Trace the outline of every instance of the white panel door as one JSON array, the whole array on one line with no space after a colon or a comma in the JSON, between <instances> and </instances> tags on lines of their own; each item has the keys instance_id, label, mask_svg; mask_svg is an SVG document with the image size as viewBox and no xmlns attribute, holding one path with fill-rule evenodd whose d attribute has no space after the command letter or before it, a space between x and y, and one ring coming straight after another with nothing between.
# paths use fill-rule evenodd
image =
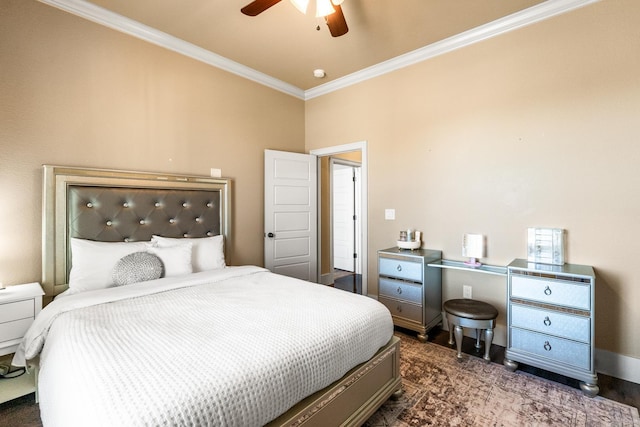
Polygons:
<instances>
[{"instance_id":1,"label":"white panel door","mask_svg":"<svg viewBox=\"0 0 640 427\"><path fill-rule=\"evenodd\" d=\"M265 191L264 224L265 228L264 239L265 267L273 272L313 282L317 282L317 163L316 156L271 150L265 150Z\"/></svg>"},{"instance_id":2,"label":"white panel door","mask_svg":"<svg viewBox=\"0 0 640 427\"><path fill-rule=\"evenodd\" d=\"M332 192L333 248L333 260L334 268L351 272L355 272L355 262L354 258L355 250L355 210L354 171L353 167L336 163L332 163Z\"/></svg>"}]
</instances>

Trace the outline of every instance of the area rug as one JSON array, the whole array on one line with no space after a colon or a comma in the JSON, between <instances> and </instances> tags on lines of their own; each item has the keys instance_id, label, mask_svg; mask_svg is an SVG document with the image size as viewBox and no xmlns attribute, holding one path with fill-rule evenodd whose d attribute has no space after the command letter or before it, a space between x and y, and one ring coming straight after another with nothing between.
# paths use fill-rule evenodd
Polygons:
<instances>
[{"instance_id":1,"label":"area rug","mask_svg":"<svg viewBox=\"0 0 640 427\"><path fill-rule=\"evenodd\" d=\"M600 397L589 398L578 389L531 375L520 371L510 372L501 364L485 362L482 358L466 355L462 362L456 362L455 350L431 343L422 343L412 337L397 332L401 340L401 372L404 392L401 398L395 401L390 399L365 423L365 427L448 426L626 426L640 427L640 417L636 408Z\"/></svg>"}]
</instances>

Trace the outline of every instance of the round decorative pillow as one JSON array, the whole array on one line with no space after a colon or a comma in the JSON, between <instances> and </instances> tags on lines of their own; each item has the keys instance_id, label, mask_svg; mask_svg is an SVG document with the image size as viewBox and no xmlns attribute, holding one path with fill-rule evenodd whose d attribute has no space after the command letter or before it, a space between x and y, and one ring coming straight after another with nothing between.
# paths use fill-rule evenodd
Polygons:
<instances>
[{"instance_id":1,"label":"round decorative pillow","mask_svg":"<svg viewBox=\"0 0 640 427\"><path fill-rule=\"evenodd\" d=\"M117 286L127 285L131 284L160 278L162 276L164 267L162 262L158 256L147 252L135 252L121 258L115 265L112 275L113 282Z\"/></svg>"}]
</instances>

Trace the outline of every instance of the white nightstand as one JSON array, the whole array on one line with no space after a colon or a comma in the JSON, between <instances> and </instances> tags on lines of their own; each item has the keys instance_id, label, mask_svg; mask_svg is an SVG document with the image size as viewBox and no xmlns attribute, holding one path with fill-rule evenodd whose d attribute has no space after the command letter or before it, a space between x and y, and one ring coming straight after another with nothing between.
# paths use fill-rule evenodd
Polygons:
<instances>
[{"instance_id":1,"label":"white nightstand","mask_svg":"<svg viewBox=\"0 0 640 427\"><path fill-rule=\"evenodd\" d=\"M8 286L0 291L0 357L0 362L8 365L11 361L11 355L16 350L28 328L33 322L36 315L42 310L42 297L44 293L39 283L31 283L20 285ZM0 381L0 403L10 400L35 391L35 375L30 372L13 379L5 379Z\"/></svg>"}]
</instances>

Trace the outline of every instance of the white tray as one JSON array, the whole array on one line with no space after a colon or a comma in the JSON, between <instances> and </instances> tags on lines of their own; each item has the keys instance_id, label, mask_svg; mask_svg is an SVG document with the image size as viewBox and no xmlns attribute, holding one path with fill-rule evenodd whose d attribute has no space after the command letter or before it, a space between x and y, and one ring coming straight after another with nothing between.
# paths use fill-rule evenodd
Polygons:
<instances>
[{"instance_id":1,"label":"white tray","mask_svg":"<svg viewBox=\"0 0 640 427\"><path fill-rule=\"evenodd\" d=\"M421 241L417 241L413 240L415 241L397 241L397 246L401 249L412 249L410 250L416 249L421 247L422 242Z\"/></svg>"}]
</instances>

